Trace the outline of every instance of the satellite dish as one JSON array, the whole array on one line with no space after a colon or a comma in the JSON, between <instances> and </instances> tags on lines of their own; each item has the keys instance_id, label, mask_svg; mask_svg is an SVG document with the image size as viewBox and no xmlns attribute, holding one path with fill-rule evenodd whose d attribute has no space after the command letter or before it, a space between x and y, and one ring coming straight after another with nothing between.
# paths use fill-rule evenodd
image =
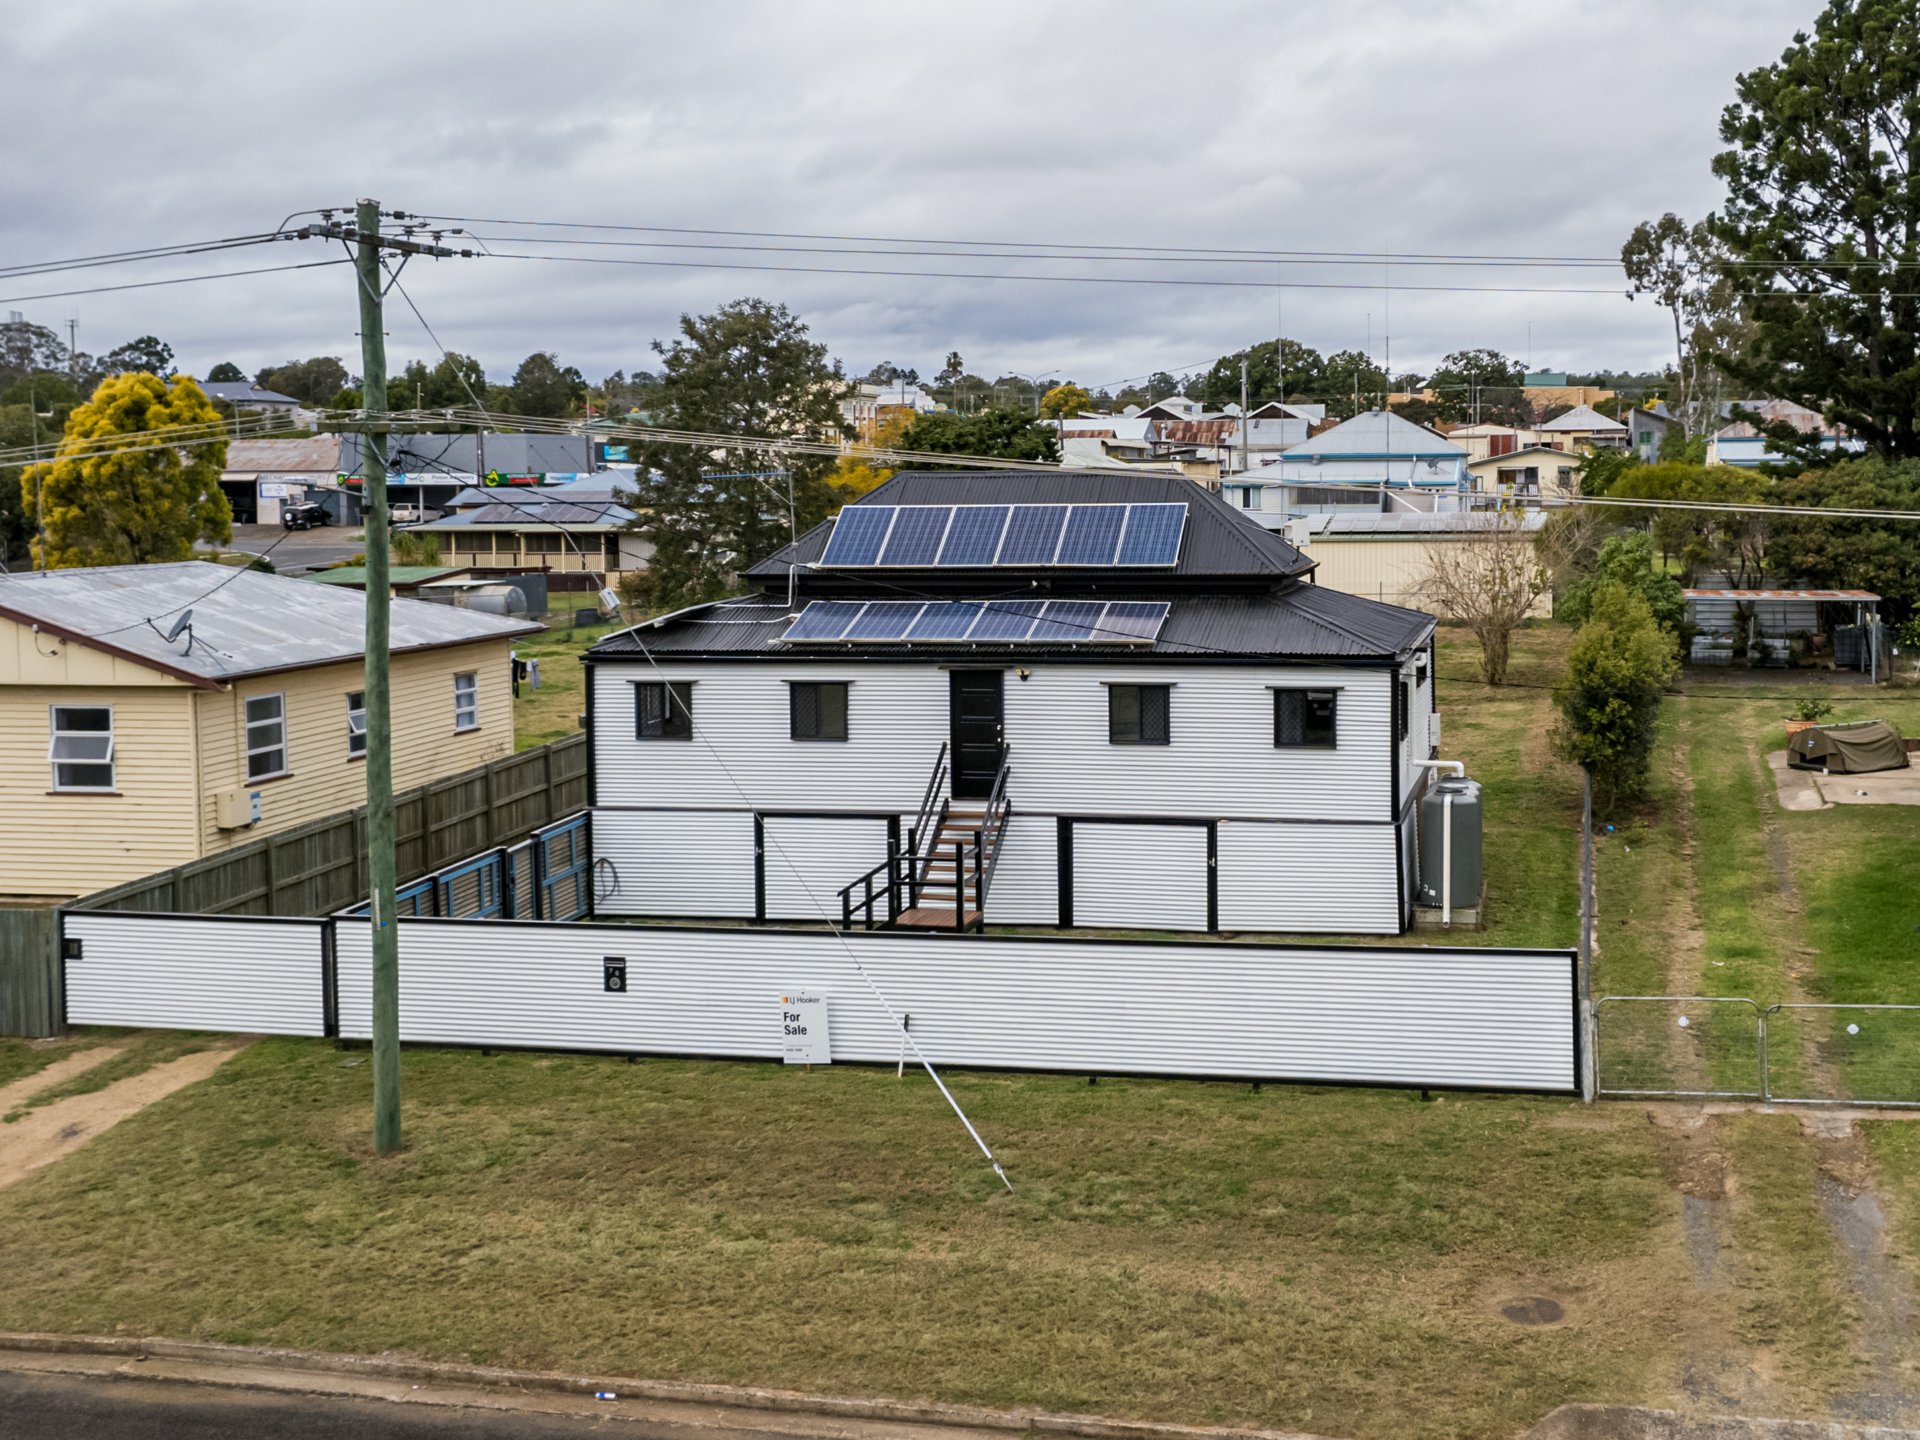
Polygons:
<instances>
[{"instance_id":1,"label":"satellite dish","mask_svg":"<svg viewBox=\"0 0 1920 1440\"><path fill-rule=\"evenodd\" d=\"M190 633L193 610L189 608L183 612L166 633L165 639L169 644L179 639L183 633Z\"/></svg>"}]
</instances>

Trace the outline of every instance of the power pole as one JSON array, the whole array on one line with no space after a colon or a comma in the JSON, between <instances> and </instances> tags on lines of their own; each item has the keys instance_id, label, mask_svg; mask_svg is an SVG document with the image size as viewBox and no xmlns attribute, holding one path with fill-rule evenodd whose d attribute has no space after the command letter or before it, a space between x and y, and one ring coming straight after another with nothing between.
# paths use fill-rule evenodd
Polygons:
<instances>
[{"instance_id":1,"label":"power pole","mask_svg":"<svg viewBox=\"0 0 1920 1440\"><path fill-rule=\"evenodd\" d=\"M382 254L444 256L473 254L403 236L382 237L379 202L362 198L351 225L337 223L327 211L321 224L302 227L298 237L340 240L353 249L362 343L362 420L338 429L362 435L361 466L365 528L364 697L368 854L372 928L372 1020L375 1150L391 1154L401 1146L397 892L390 689L389 513L386 482L386 441L395 424L387 416L387 372L383 315Z\"/></svg>"},{"instance_id":2,"label":"power pole","mask_svg":"<svg viewBox=\"0 0 1920 1440\"><path fill-rule=\"evenodd\" d=\"M1250 432L1249 354L1243 354L1241 365L1241 415L1239 424L1241 435L1241 461L1240 472L1244 475L1250 467Z\"/></svg>"},{"instance_id":3,"label":"power pole","mask_svg":"<svg viewBox=\"0 0 1920 1440\"><path fill-rule=\"evenodd\" d=\"M379 207L377 201L362 198L356 208L357 247L355 255L362 347L362 407L368 422L361 441L366 570L364 716L367 743L366 776L372 931L372 1023L375 1150L384 1156L401 1148L398 988L397 872L393 789L389 673L390 654L389 539L385 452L387 432L381 421L387 408Z\"/></svg>"}]
</instances>

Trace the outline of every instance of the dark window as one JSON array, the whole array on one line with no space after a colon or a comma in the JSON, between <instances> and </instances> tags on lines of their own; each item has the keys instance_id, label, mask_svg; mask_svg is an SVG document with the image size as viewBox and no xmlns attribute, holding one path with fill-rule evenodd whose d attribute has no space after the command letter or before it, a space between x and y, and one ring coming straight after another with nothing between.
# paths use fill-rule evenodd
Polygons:
<instances>
[{"instance_id":1,"label":"dark window","mask_svg":"<svg viewBox=\"0 0 1920 1440\"><path fill-rule=\"evenodd\" d=\"M1300 690L1275 690L1274 695L1274 745L1281 748L1312 747L1336 747L1336 691Z\"/></svg>"},{"instance_id":2,"label":"dark window","mask_svg":"<svg viewBox=\"0 0 1920 1440\"><path fill-rule=\"evenodd\" d=\"M1409 734L1413 692L1411 682L1404 678L1397 680L1394 694L1396 714L1396 738L1401 741L1405 741Z\"/></svg>"},{"instance_id":3,"label":"dark window","mask_svg":"<svg viewBox=\"0 0 1920 1440\"><path fill-rule=\"evenodd\" d=\"M1170 687L1165 685L1108 685L1110 744L1165 745L1170 744Z\"/></svg>"},{"instance_id":4,"label":"dark window","mask_svg":"<svg viewBox=\"0 0 1920 1440\"><path fill-rule=\"evenodd\" d=\"M637 738L646 739L690 740L692 735L691 706L692 682L646 682L636 684Z\"/></svg>"},{"instance_id":5,"label":"dark window","mask_svg":"<svg viewBox=\"0 0 1920 1440\"><path fill-rule=\"evenodd\" d=\"M848 737L848 684L844 682L793 682L789 684L790 707L790 733L793 740L845 741Z\"/></svg>"}]
</instances>

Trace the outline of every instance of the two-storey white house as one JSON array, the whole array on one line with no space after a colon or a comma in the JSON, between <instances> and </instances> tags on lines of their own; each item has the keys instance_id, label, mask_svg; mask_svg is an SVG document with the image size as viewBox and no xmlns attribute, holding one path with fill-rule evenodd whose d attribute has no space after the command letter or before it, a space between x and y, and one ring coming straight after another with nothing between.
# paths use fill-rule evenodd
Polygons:
<instances>
[{"instance_id":1,"label":"two-storey white house","mask_svg":"<svg viewBox=\"0 0 1920 1440\"><path fill-rule=\"evenodd\" d=\"M1431 616L1317 586L1303 554L1230 504L1180 476L1057 472L901 474L746 573L757 592L662 617L601 640L586 656L599 914L650 917L1251 932L1398 933L1407 923L1413 892L1414 810L1434 740Z\"/></svg>"}]
</instances>

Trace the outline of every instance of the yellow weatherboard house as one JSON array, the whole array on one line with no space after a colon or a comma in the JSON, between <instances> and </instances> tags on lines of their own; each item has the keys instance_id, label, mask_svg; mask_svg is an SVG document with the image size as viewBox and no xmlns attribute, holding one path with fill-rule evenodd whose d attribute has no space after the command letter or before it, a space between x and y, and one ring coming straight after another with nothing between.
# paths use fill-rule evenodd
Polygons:
<instances>
[{"instance_id":1,"label":"yellow weatherboard house","mask_svg":"<svg viewBox=\"0 0 1920 1440\"><path fill-rule=\"evenodd\" d=\"M0 797L8 820L0 846L0 900L71 899L364 803L364 593L248 570L187 562L0 575ZM514 753L510 645L539 626L428 602L394 600L391 613L394 785L402 791Z\"/></svg>"}]
</instances>

